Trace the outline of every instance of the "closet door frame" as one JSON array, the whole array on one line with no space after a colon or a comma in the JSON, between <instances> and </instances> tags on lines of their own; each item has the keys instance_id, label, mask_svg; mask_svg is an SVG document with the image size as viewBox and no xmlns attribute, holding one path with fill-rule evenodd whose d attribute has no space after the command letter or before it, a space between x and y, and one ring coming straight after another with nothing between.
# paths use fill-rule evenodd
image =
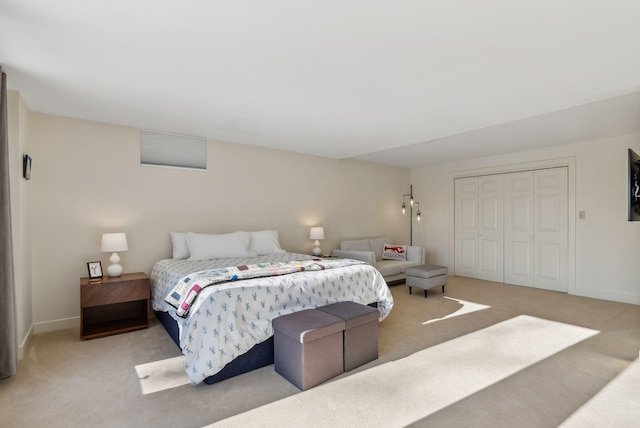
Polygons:
<instances>
[{"instance_id":1,"label":"closet door frame","mask_svg":"<svg viewBox=\"0 0 640 428\"><path fill-rule=\"evenodd\" d=\"M576 182L575 183L576 162L574 157L569 157L532 162L498 166L468 170L451 172L449 175L449 190L450 194L449 203L450 218L449 225L449 247L450 273L456 276L455 267L455 178L461 178L492 174L497 174L519 172L538 169L543 169L559 167L567 167L568 182L567 187L568 192L567 196L568 210L568 235L567 286L568 294L575 294L575 271L576 267L575 248L576 206L575 194Z\"/></svg>"}]
</instances>

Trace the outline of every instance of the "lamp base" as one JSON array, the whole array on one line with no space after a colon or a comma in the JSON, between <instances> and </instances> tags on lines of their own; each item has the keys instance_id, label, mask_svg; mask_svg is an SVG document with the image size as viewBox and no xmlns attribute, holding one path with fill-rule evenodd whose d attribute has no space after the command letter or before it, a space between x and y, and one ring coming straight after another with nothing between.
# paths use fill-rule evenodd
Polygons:
<instances>
[{"instance_id":1,"label":"lamp base","mask_svg":"<svg viewBox=\"0 0 640 428\"><path fill-rule=\"evenodd\" d=\"M110 265L107 269L107 274L111 277L120 277L123 271L123 267L119 264L120 258L116 252L115 252L110 256L109 260L111 264Z\"/></svg>"},{"instance_id":2,"label":"lamp base","mask_svg":"<svg viewBox=\"0 0 640 428\"><path fill-rule=\"evenodd\" d=\"M107 269L107 273L109 277L120 277L123 271L123 267L119 264L110 264Z\"/></svg>"},{"instance_id":3,"label":"lamp base","mask_svg":"<svg viewBox=\"0 0 640 428\"><path fill-rule=\"evenodd\" d=\"M320 256L322 252L321 251L320 244L318 240L316 240L314 244L314 246L312 254L315 256Z\"/></svg>"}]
</instances>

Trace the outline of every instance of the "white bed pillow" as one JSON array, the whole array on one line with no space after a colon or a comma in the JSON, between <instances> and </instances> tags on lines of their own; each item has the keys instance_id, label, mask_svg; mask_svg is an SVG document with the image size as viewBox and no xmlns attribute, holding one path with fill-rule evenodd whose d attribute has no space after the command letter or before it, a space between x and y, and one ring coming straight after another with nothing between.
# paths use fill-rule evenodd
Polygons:
<instances>
[{"instance_id":1,"label":"white bed pillow","mask_svg":"<svg viewBox=\"0 0 640 428\"><path fill-rule=\"evenodd\" d=\"M172 242L173 254L173 259L187 259L190 255L186 240L187 233L174 232L170 232Z\"/></svg>"},{"instance_id":2,"label":"white bed pillow","mask_svg":"<svg viewBox=\"0 0 640 428\"><path fill-rule=\"evenodd\" d=\"M249 247L251 238L248 232L239 231L227 234L214 235L212 234L200 234L188 232L186 239L190 254L189 261L206 260L222 258L256 257L256 253L250 252Z\"/></svg>"},{"instance_id":3,"label":"white bed pillow","mask_svg":"<svg viewBox=\"0 0 640 428\"><path fill-rule=\"evenodd\" d=\"M250 232L251 240L250 251L258 255L283 254L286 252L281 247L279 243L279 236L277 230L265 230L259 231Z\"/></svg>"}]
</instances>

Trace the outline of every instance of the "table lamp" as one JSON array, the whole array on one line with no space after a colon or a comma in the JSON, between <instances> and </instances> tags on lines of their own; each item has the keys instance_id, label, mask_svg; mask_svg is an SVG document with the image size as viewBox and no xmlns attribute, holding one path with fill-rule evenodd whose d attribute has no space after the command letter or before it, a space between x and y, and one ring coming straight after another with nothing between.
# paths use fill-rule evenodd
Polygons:
<instances>
[{"instance_id":1,"label":"table lamp","mask_svg":"<svg viewBox=\"0 0 640 428\"><path fill-rule=\"evenodd\" d=\"M315 240L314 244L313 255L318 256L322 255L321 254L321 250L319 240L325 239L324 238L324 231L323 227L311 227L310 232L309 239L311 239Z\"/></svg>"},{"instance_id":2,"label":"table lamp","mask_svg":"<svg viewBox=\"0 0 640 428\"><path fill-rule=\"evenodd\" d=\"M110 252L112 253L109 259L110 263L111 263L107 269L108 277L117 277L121 275L123 270L122 266L119 264L120 258L117 253L120 251L127 251L128 247L126 235L125 233L106 233L102 235L101 250L103 252Z\"/></svg>"}]
</instances>

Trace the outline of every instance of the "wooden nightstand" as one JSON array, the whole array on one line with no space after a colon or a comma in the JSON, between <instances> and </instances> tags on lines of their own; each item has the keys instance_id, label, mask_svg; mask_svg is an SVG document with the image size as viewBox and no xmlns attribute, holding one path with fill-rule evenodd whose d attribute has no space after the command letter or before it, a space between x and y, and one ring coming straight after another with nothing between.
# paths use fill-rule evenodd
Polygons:
<instances>
[{"instance_id":1,"label":"wooden nightstand","mask_svg":"<svg viewBox=\"0 0 640 428\"><path fill-rule=\"evenodd\" d=\"M104 277L101 282L89 282L89 278L85 277L80 279L81 297L81 323L80 334L82 339L91 339L145 328L149 327L149 308L150 288L148 275L142 273L130 273L114 278Z\"/></svg>"}]
</instances>

